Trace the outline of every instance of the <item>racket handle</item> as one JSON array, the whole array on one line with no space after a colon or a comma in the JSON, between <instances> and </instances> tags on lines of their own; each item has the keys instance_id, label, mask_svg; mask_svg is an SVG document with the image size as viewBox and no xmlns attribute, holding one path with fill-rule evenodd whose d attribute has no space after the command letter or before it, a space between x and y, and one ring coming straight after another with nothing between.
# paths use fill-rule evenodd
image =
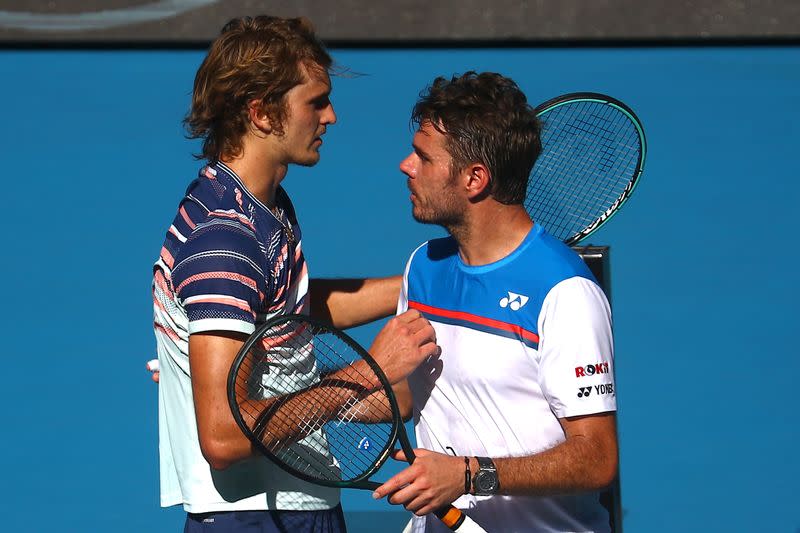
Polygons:
<instances>
[{"instance_id":1,"label":"racket handle","mask_svg":"<svg viewBox=\"0 0 800 533\"><path fill-rule=\"evenodd\" d=\"M457 531L461 533L486 533L485 530L459 509L451 505L434 511L434 514L452 531Z\"/></svg>"}]
</instances>

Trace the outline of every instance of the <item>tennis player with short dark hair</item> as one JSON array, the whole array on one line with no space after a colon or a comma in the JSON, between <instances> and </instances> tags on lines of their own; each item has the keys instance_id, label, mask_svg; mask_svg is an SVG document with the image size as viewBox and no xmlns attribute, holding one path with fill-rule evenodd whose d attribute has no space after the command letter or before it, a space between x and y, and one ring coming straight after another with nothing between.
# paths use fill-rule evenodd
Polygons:
<instances>
[{"instance_id":1,"label":"tennis player with short dark hair","mask_svg":"<svg viewBox=\"0 0 800 533\"><path fill-rule=\"evenodd\" d=\"M574 252L530 219L522 205L529 173L540 151L539 123L525 96L513 81L498 74L470 72L451 79L437 78L417 103L411 118L418 126L411 153L399 166L407 178L415 220L445 227L451 236L426 242L412 254L406 269L398 310L417 309L433 323L443 353L426 361L410 377L418 451L416 462L386 482L375 494L415 512L414 531L444 530L438 520L423 516L452 501L489 532L588 532L609 531L609 512L600 504L598 491L611 484L617 474L616 405L613 371L613 347L609 303L587 267ZM448 454L450 446L459 457Z\"/></svg>"},{"instance_id":2,"label":"tennis player with short dark hair","mask_svg":"<svg viewBox=\"0 0 800 533\"><path fill-rule=\"evenodd\" d=\"M307 20L261 16L230 21L213 43L196 76L191 110L185 121L191 136L203 139L203 157L209 162L189 186L170 226L154 271L153 291L157 347L160 366L159 409L161 488L161 506L182 504L187 512L186 531L344 531L338 490L312 485L296 479L256 453L235 423L226 396L228 370L245 339L262 322L278 314L314 312L341 327L349 327L393 313L401 278L309 283L300 230L294 209L281 184L291 164L310 166L318 162L324 133L337 120L329 96L331 59ZM419 360L438 350L430 324L415 311L389 321L372 348L377 359L409 364L403 368L389 363L393 383L403 378Z\"/></svg>"}]
</instances>

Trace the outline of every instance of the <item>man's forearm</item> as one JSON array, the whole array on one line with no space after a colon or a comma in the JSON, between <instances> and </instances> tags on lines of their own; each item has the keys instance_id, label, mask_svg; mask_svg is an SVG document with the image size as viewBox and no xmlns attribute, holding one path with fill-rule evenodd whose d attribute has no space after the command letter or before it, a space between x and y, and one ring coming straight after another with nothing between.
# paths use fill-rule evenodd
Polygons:
<instances>
[{"instance_id":1,"label":"man's forearm","mask_svg":"<svg viewBox=\"0 0 800 533\"><path fill-rule=\"evenodd\" d=\"M316 384L305 390L265 400L246 400L240 404L240 409L249 415L246 421L254 435L268 449L273 452L301 440L311 433L320 429L330 420L338 419L343 421L376 422L392 419L388 402L372 397L383 393L378 381L369 379L369 371L359 370L360 365L366 366L365 361L358 361L353 365L324 377Z\"/></svg>"},{"instance_id":2,"label":"man's forearm","mask_svg":"<svg viewBox=\"0 0 800 533\"><path fill-rule=\"evenodd\" d=\"M311 316L331 323L341 329L353 327L395 314L402 280L401 275L383 278L357 279L310 279Z\"/></svg>"},{"instance_id":3,"label":"man's forearm","mask_svg":"<svg viewBox=\"0 0 800 533\"><path fill-rule=\"evenodd\" d=\"M548 450L527 457L493 458L500 485L500 493L510 495L542 495L561 494L602 489L612 483L617 474L618 455L614 414L602 414L593 416L592 423L602 423L604 431L587 434L580 432L568 436L567 440ZM478 465L476 460L471 458L471 468L473 473L477 471Z\"/></svg>"},{"instance_id":4,"label":"man's forearm","mask_svg":"<svg viewBox=\"0 0 800 533\"><path fill-rule=\"evenodd\" d=\"M617 453L615 419L613 413L601 413L559 420L565 432L566 440L553 448L530 456L509 458L493 458L499 483L498 495L545 496L597 490L610 485L616 476L617 464ZM374 491L373 498L389 497L389 503L403 505L420 516L454 501L466 490L464 477L465 467L462 458L422 449L416 450L417 458L412 465L395 475ZM473 456L469 460L473 483L469 491L474 494L474 476L479 470L479 463Z\"/></svg>"},{"instance_id":5,"label":"man's forearm","mask_svg":"<svg viewBox=\"0 0 800 533\"><path fill-rule=\"evenodd\" d=\"M542 453L527 457L494 459L500 482L500 493L510 495L543 495L562 494L601 489L611 484L616 474L617 458L604 456L593 443L579 439L574 439ZM477 469L477 463L473 458L471 467Z\"/></svg>"}]
</instances>

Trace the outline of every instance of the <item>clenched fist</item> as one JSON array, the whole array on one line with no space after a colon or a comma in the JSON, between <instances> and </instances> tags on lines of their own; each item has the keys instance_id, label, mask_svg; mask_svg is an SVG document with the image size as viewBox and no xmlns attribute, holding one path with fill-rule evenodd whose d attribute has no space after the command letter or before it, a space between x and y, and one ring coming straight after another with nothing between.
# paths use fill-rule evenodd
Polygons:
<instances>
[{"instance_id":1,"label":"clenched fist","mask_svg":"<svg viewBox=\"0 0 800 533\"><path fill-rule=\"evenodd\" d=\"M428 320L423 317L417 310L408 310L390 320L376 337L369 351L386 375L391 384L395 384L404 379L426 359L431 356L438 356L442 350L436 343L436 338L434 329Z\"/></svg>"}]
</instances>

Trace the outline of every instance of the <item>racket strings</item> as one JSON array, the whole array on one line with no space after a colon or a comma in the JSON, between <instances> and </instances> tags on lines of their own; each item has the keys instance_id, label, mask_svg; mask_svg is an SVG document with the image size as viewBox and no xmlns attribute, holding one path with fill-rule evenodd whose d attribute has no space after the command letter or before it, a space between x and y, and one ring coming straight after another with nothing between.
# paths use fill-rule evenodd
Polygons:
<instances>
[{"instance_id":1,"label":"racket strings","mask_svg":"<svg viewBox=\"0 0 800 533\"><path fill-rule=\"evenodd\" d=\"M608 180L597 179L597 175L586 161L581 164L565 169L565 176L574 176L572 183L563 182L559 184L559 193L561 197L558 201L561 205L559 212L550 211L571 225L564 226L567 231L577 231L591 223L599 214L595 205L606 206L611 206L619 195L620 191L614 189L614 183ZM607 170L604 166L604 159L601 155L596 166L600 171ZM587 157L584 153L579 157Z\"/></svg>"},{"instance_id":2,"label":"racket strings","mask_svg":"<svg viewBox=\"0 0 800 533\"><path fill-rule=\"evenodd\" d=\"M561 150L556 153L559 161L570 161L569 165L562 165L560 171L556 174L560 179L557 183L560 197L558 206L572 214L574 219L581 223L591 222L585 213L580 213L577 208L588 205L592 199L597 198L606 203L615 199L609 197L609 191L613 191L613 181L596 179L597 173L610 170L609 163L615 159L609 137L612 131L597 120L590 122L585 119L588 115L587 110L578 108L586 108L585 104L576 106L563 116L562 124L550 125L559 133L552 140ZM564 136L571 136L573 141L579 140L578 148L565 142ZM571 155L564 152L564 148L572 148ZM593 136L597 136L594 142L585 142ZM589 187L596 182L599 188ZM572 182L565 180L571 176L573 177ZM591 152L591 148L596 148L596 152ZM605 119L603 116L594 118Z\"/></svg>"},{"instance_id":3,"label":"racket strings","mask_svg":"<svg viewBox=\"0 0 800 533\"><path fill-rule=\"evenodd\" d=\"M576 101L553 108L541 115L544 125L542 133L542 155L536 163L529 181L525 205L531 216L557 238L565 240L592 226L623 198L631 187L631 179L637 169L641 147L639 132L629 117L617 107L600 102L586 101Z\"/></svg>"},{"instance_id":4,"label":"racket strings","mask_svg":"<svg viewBox=\"0 0 800 533\"><path fill-rule=\"evenodd\" d=\"M234 391L242 420L264 450L292 470L317 479L330 482L344 482L362 478L383 463L395 434L395 417L384 391L370 392L364 385L380 382L375 373L348 341L322 327L296 320L284 322L266 331L259 342L243 357L235 376Z\"/></svg>"}]
</instances>

